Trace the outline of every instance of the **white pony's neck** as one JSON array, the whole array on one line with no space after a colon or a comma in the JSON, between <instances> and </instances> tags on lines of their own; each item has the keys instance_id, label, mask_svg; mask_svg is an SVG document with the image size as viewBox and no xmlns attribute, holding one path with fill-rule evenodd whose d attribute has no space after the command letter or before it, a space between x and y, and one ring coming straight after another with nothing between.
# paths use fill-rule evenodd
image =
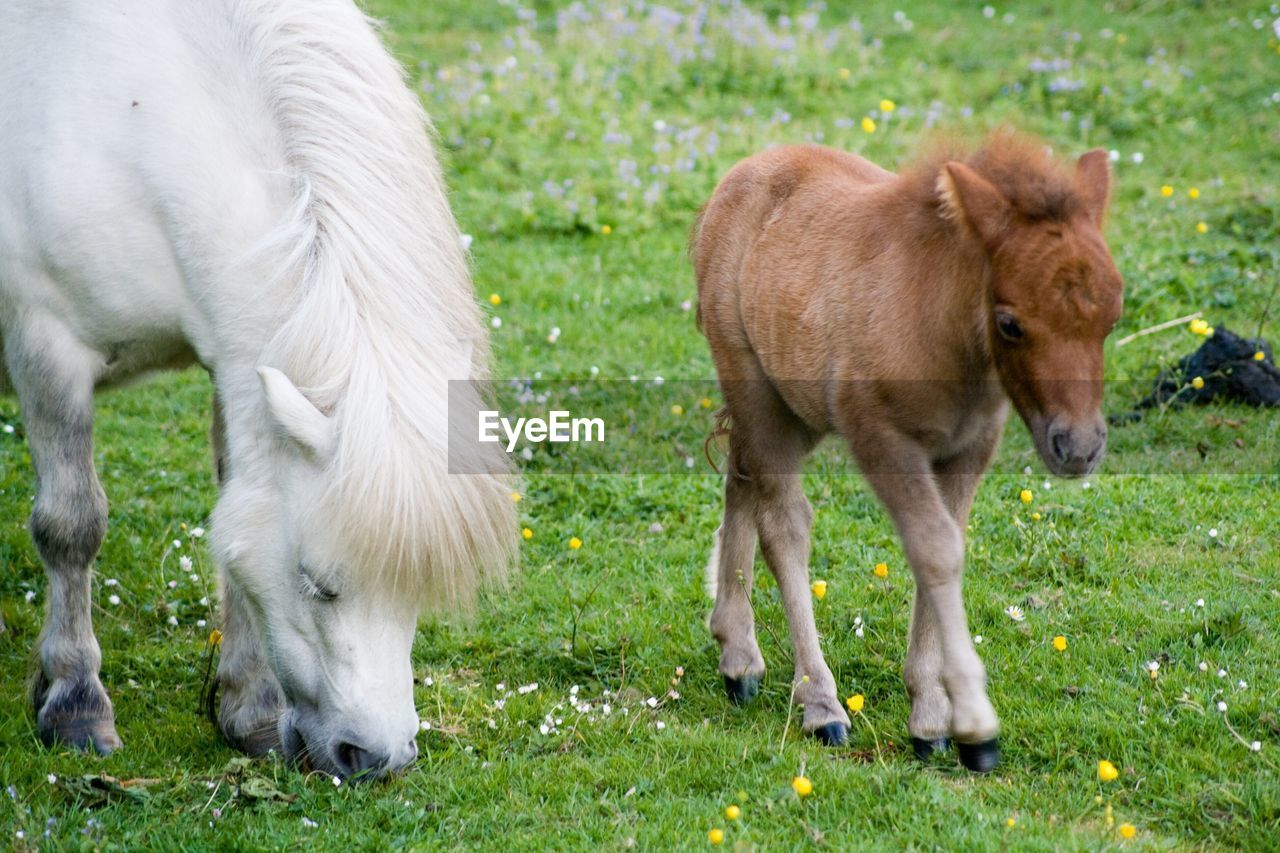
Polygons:
<instances>
[{"instance_id":1,"label":"white pony's neck","mask_svg":"<svg viewBox=\"0 0 1280 853\"><path fill-rule=\"evenodd\" d=\"M394 583L438 602L465 600L485 569L505 565L512 521L508 485L501 476L449 476L447 457L447 380L485 376L488 345L423 111L368 19L348 0L239 0L235 14L247 64L279 129L294 184L294 205L269 240L270 250L285 256L277 286L297 289L286 315L264 350L261 363L282 370L317 406L337 421L338 441L321 510L354 562L364 567L384 567Z\"/></svg>"}]
</instances>

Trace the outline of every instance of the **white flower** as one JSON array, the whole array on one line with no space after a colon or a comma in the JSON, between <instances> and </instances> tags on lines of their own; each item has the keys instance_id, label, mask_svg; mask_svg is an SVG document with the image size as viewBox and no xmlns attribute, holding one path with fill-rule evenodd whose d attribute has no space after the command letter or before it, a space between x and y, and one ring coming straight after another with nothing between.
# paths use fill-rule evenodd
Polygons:
<instances>
[{"instance_id":1,"label":"white flower","mask_svg":"<svg viewBox=\"0 0 1280 853\"><path fill-rule=\"evenodd\" d=\"M1217 708L1219 712L1225 713L1227 710L1227 705L1224 700L1217 703Z\"/></svg>"},{"instance_id":2,"label":"white flower","mask_svg":"<svg viewBox=\"0 0 1280 853\"><path fill-rule=\"evenodd\" d=\"M975 635L973 638L973 643L976 645L981 645L984 639L982 635Z\"/></svg>"},{"instance_id":3,"label":"white flower","mask_svg":"<svg viewBox=\"0 0 1280 853\"><path fill-rule=\"evenodd\" d=\"M432 677L428 676L423 678L423 685L429 687L434 685L434 680Z\"/></svg>"},{"instance_id":4,"label":"white flower","mask_svg":"<svg viewBox=\"0 0 1280 853\"><path fill-rule=\"evenodd\" d=\"M1243 690L1248 688L1247 682L1243 680L1239 680L1237 684L1238 689Z\"/></svg>"},{"instance_id":5,"label":"white flower","mask_svg":"<svg viewBox=\"0 0 1280 853\"><path fill-rule=\"evenodd\" d=\"M309 817L303 816L301 820L303 826L309 828L315 828L319 826L318 822L311 819Z\"/></svg>"},{"instance_id":6,"label":"white flower","mask_svg":"<svg viewBox=\"0 0 1280 853\"><path fill-rule=\"evenodd\" d=\"M1251 751L1256 752L1260 752L1262 745L1260 741L1254 740L1250 745Z\"/></svg>"},{"instance_id":7,"label":"white flower","mask_svg":"<svg viewBox=\"0 0 1280 853\"><path fill-rule=\"evenodd\" d=\"M1156 672L1159 670L1160 666L1159 662L1155 660L1147 661L1146 668L1151 672Z\"/></svg>"},{"instance_id":8,"label":"white flower","mask_svg":"<svg viewBox=\"0 0 1280 853\"><path fill-rule=\"evenodd\" d=\"M1201 672L1208 672L1208 664L1205 662L1199 662L1199 668Z\"/></svg>"},{"instance_id":9,"label":"white flower","mask_svg":"<svg viewBox=\"0 0 1280 853\"><path fill-rule=\"evenodd\" d=\"M495 329L499 329L502 325L502 321L501 317L495 316L490 319L491 328Z\"/></svg>"},{"instance_id":10,"label":"white flower","mask_svg":"<svg viewBox=\"0 0 1280 853\"><path fill-rule=\"evenodd\" d=\"M121 600L119 596L115 594L111 594L108 598L109 603L114 606L120 604Z\"/></svg>"},{"instance_id":11,"label":"white flower","mask_svg":"<svg viewBox=\"0 0 1280 853\"><path fill-rule=\"evenodd\" d=\"M1208 534L1210 538L1217 538L1218 534L1218 530L1215 528L1210 528Z\"/></svg>"},{"instance_id":12,"label":"white flower","mask_svg":"<svg viewBox=\"0 0 1280 853\"><path fill-rule=\"evenodd\" d=\"M332 783L334 787L338 787L342 784L342 780L337 776L332 776Z\"/></svg>"},{"instance_id":13,"label":"white flower","mask_svg":"<svg viewBox=\"0 0 1280 853\"><path fill-rule=\"evenodd\" d=\"M30 590L25 593L24 598L27 603L32 603L36 597L35 591Z\"/></svg>"},{"instance_id":14,"label":"white flower","mask_svg":"<svg viewBox=\"0 0 1280 853\"><path fill-rule=\"evenodd\" d=\"M1227 673L1225 669L1220 668L1217 673L1218 677L1223 678L1227 678Z\"/></svg>"},{"instance_id":15,"label":"white flower","mask_svg":"<svg viewBox=\"0 0 1280 853\"><path fill-rule=\"evenodd\" d=\"M1111 149L1108 153L1108 158L1110 162L1115 163L1119 161L1121 156L1119 150Z\"/></svg>"},{"instance_id":16,"label":"white flower","mask_svg":"<svg viewBox=\"0 0 1280 853\"><path fill-rule=\"evenodd\" d=\"M49 784L56 784L57 780L57 776L53 773L49 773L46 778Z\"/></svg>"},{"instance_id":17,"label":"white flower","mask_svg":"<svg viewBox=\"0 0 1280 853\"><path fill-rule=\"evenodd\" d=\"M202 628L206 627L207 623L205 619L197 620L196 625L198 628Z\"/></svg>"},{"instance_id":18,"label":"white flower","mask_svg":"<svg viewBox=\"0 0 1280 853\"><path fill-rule=\"evenodd\" d=\"M498 682L496 685L496 690L500 692L505 691L506 687L505 682Z\"/></svg>"},{"instance_id":19,"label":"white flower","mask_svg":"<svg viewBox=\"0 0 1280 853\"><path fill-rule=\"evenodd\" d=\"M183 544L181 540L175 539L172 543L172 547L176 549L180 549Z\"/></svg>"},{"instance_id":20,"label":"white flower","mask_svg":"<svg viewBox=\"0 0 1280 853\"><path fill-rule=\"evenodd\" d=\"M664 721L658 720L655 725L657 730L661 731L661 730L665 729L666 725Z\"/></svg>"},{"instance_id":21,"label":"white flower","mask_svg":"<svg viewBox=\"0 0 1280 853\"><path fill-rule=\"evenodd\" d=\"M169 616L167 621L170 626L178 626L178 620L176 616Z\"/></svg>"},{"instance_id":22,"label":"white flower","mask_svg":"<svg viewBox=\"0 0 1280 853\"><path fill-rule=\"evenodd\" d=\"M193 562L191 558L185 555L182 555L179 560L179 564L182 571L189 572L193 569Z\"/></svg>"},{"instance_id":23,"label":"white flower","mask_svg":"<svg viewBox=\"0 0 1280 853\"><path fill-rule=\"evenodd\" d=\"M430 731L432 727L432 723L428 720L423 719L420 723L420 729L423 731Z\"/></svg>"},{"instance_id":24,"label":"white flower","mask_svg":"<svg viewBox=\"0 0 1280 853\"><path fill-rule=\"evenodd\" d=\"M516 691L520 694L527 694L536 691L539 686L537 682L535 682L518 687Z\"/></svg>"},{"instance_id":25,"label":"white flower","mask_svg":"<svg viewBox=\"0 0 1280 853\"><path fill-rule=\"evenodd\" d=\"M1198 598L1195 602L1195 606L1201 608L1205 607L1205 600L1202 598Z\"/></svg>"},{"instance_id":26,"label":"white flower","mask_svg":"<svg viewBox=\"0 0 1280 853\"><path fill-rule=\"evenodd\" d=\"M205 533L205 529L202 527L194 527L190 532L190 536L197 539L203 537Z\"/></svg>"},{"instance_id":27,"label":"white flower","mask_svg":"<svg viewBox=\"0 0 1280 853\"><path fill-rule=\"evenodd\" d=\"M1132 162L1136 164L1140 164L1144 161L1144 156L1142 152L1135 152L1131 158Z\"/></svg>"},{"instance_id":28,"label":"white flower","mask_svg":"<svg viewBox=\"0 0 1280 853\"><path fill-rule=\"evenodd\" d=\"M550 730L547 724L544 723L540 725L539 730L542 735L548 735Z\"/></svg>"},{"instance_id":29,"label":"white flower","mask_svg":"<svg viewBox=\"0 0 1280 853\"><path fill-rule=\"evenodd\" d=\"M855 628L854 634L858 638L864 638L864 627L860 625Z\"/></svg>"},{"instance_id":30,"label":"white flower","mask_svg":"<svg viewBox=\"0 0 1280 853\"><path fill-rule=\"evenodd\" d=\"M646 700L646 704L651 708L656 708L658 701L656 697L650 697Z\"/></svg>"},{"instance_id":31,"label":"white flower","mask_svg":"<svg viewBox=\"0 0 1280 853\"><path fill-rule=\"evenodd\" d=\"M1014 621L1019 622L1024 621L1025 616L1021 608L1015 605L1010 605L1004 611L1006 615Z\"/></svg>"},{"instance_id":32,"label":"white flower","mask_svg":"<svg viewBox=\"0 0 1280 853\"><path fill-rule=\"evenodd\" d=\"M463 251L468 252L473 242L473 235L465 234L459 234L459 242Z\"/></svg>"},{"instance_id":33,"label":"white flower","mask_svg":"<svg viewBox=\"0 0 1280 853\"><path fill-rule=\"evenodd\" d=\"M118 585L118 580L115 578L109 578L104 581L106 586L110 587L114 587Z\"/></svg>"},{"instance_id":34,"label":"white flower","mask_svg":"<svg viewBox=\"0 0 1280 853\"><path fill-rule=\"evenodd\" d=\"M1092 487L1090 482L1086 480L1082 484L1082 489L1088 490Z\"/></svg>"},{"instance_id":35,"label":"white flower","mask_svg":"<svg viewBox=\"0 0 1280 853\"><path fill-rule=\"evenodd\" d=\"M175 580L168 581L168 587L171 589L176 589L179 583Z\"/></svg>"}]
</instances>

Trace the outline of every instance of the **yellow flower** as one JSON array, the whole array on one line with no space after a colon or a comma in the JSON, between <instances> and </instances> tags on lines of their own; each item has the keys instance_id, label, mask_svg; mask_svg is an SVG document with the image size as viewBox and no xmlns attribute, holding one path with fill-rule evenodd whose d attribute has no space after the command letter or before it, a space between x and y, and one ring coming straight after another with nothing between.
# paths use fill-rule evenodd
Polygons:
<instances>
[{"instance_id":1,"label":"yellow flower","mask_svg":"<svg viewBox=\"0 0 1280 853\"><path fill-rule=\"evenodd\" d=\"M510 492L510 499L514 502L518 502L522 500L522 496L517 492Z\"/></svg>"},{"instance_id":2,"label":"yellow flower","mask_svg":"<svg viewBox=\"0 0 1280 853\"><path fill-rule=\"evenodd\" d=\"M799 797L804 798L811 794L813 790L813 784L806 776L795 776L792 781L792 788Z\"/></svg>"},{"instance_id":3,"label":"yellow flower","mask_svg":"<svg viewBox=\"0 0 1280 853\"><path fill-rule=\"evenodd\" d=\"M1041 513L1037 512L1033 512L1031 517L1033 521L1039 521L1042 517Z\"/></svg>"},{"instance_id":4,"label":"yellow flower","mask_svg":"<svg viewBox=\"0 0 1280 853\"><path fill-rule=\"evenodd\" d=\"M1131 839L1135 837L1136 831L1135 827L1129 823L1120 824L1119 833L1124 839Z\"/></svg>"},{"instance_id":5,"label":"yellow flower","mask_svg":"<svg viewBox=\"0 0 1280 853\"><path fill-rule=\"evenodd\" d=\"M1174 192L1174 188L1170 185L1166 184L1161 187L1160 191L1162 195L1167 198L1172 196Z\"/></svg>"},{"instance_id":6,"label":"yellow flower","mask_svg":"<svg viewBox=\"0 0 1280 853\"><path fill-rule=\"evenodd\" d=\"M725 816L727 820L734 821L738 820L741 814L741 810L739 806L735 804L730 804L725 810Z\"/></svg>"},{"instance_id":7,"label":"yellow flower","mask_svg":"<svg viewBox=\"0 0 1280 853\"><path fill-rule=\"evenodd\" d=\"M679 416L684 413L683 406L676 404L671 406L671 413L674 415Z\"/></svg>"},{"instance_id":8,"label":"yellow flower","mask_svg":"<svg viewBox=\"0 0 1280 853\"><path fill-rule=\"evenodd\" d=\"M861 712L865 703L865 697L861 694L855 694L850 696L846 700L846 705L850 712L856 714Z\"/></svg>"},{"instance_id":9,"label":"yellow flower","mask_svg":"<svg viewBox=\"0 0 1280 853\"><path fill-rule=\"evenodd\" d=\"M581 549L583 543L581 539L575 536L571 538L568 543L568 547L573 550Z\"/></svg>"},{"instance_id":10,"label":"yellow flower","mask_svg":"<svg viewBox=\"0 0 1280 853\"><path fill-rule=\"evenodd\" d=\"M489 297L489 301L493 306L497 306L501 304L502 300L501 296L496 293L492 293Z\"/></svg>"},{"instance_id":11,"label":"yellow flower","mask_svg":"<svg viewBox=\"0 0 1280 853\"><path fill-rule=\"evenodd\" d=\"M1202 377L1196 375L1191 381L1191 387L1197 390L1203 389L1205 383Z\"/></svg>"},{"instance_id":12,"label":"yellow flower","mask_svg":"<svg viewBox=\"0 0 1280 853\"><path fill-rule=\"evenodd\" d=\"M713 828L708 833L708 840L713 845L720 845L724 840L724 832L718 828Z\"/></svg>"},{"instance_id":13,"label":"yellow flower","mask_svg":"<svg viewBox=\"0 0 1280 853\"><path fill-rule=\"evenodd\" d=\"M1197 335L1206 335L1210 327L1207 321L1198 318L1192 320L1189 324L1189 331Z\"/></svg>"},{"instance_id":14,"label":"yellow flower","mask_svg":"<svg viewBox=\"0 0 1280 853\"><path fill-rule=\"evenodd\" d=\"M1019 500L1024 504L1029 504L1034 500L1034 495L1032 491L1028 489L1022 489L1019 494Z\"/></svg>"},{"instance_id":15,"label":"yellow flower","mask_svg":"<svg viewBox=\"0 0 1280 853\"><path fill-rule=\"evenodd\" d=\"M710 408L713 404L712 399L704 397L700 401L701 407L705 409Z\"/></svg>"},{"instance_id":16,"label":"yellow flower","mask_svg":"<svg viewBox=\"0 0 1280 853\"><path fill-rule=\"evenodd\" d=\"M823 580L817 580L812 583L811 588L814 597L820 600L824 598L827 592L827 582Z\"/></svg>"},{"instance_id":17,"label":"yellow flower","mask_svg":"<svg viewBox=\"0 0 1280 853\"><path fill-rule=\"evenodd\" d=\"M1010 828L1016 826L1016 819L1012 817L1008 817L1006 821L1006 826Z\"/></svg>"},{"instance_id":18,"label":"yellow flower","mask_svg":"<svg viewBox=\"0 0 1280 853\"><path fill-rule=\"evenodd\" d=\"M1065 651L1067 647L1067 641L1065 636L1059 635L1054 637L1052 643L1055 650L1059 652Z\"/></svg>"},{"instance_id":19,"label":"yellow flower","mask_svg":"<svg viewBox=\"0 0 1280 853\"><path fill-rule=\"evenodd\" d=\"M876 564L873 571L876 577L883 579L888 577L889 569L886 563L881 562Z\"/></svg>"},{"instance_id":20,"label":"yellow flower","mask_svg":"<svg viewBox=\"0 0 1280 853\"><path fill-rule=\"evenodd\" d=\"M1200 220L1195 227L1197 232L1200 234L1204 234L1208 232L1208 227L1206 223Z\"/></svg>"},{"instance_id":21,"label":"yellow flower","mask_svg":"<svg viewBox=\"0 0 1280 853\"><path fill-rule=\"evenodd\" d=\"M1253 360L1258 361L1263 361L1265 358L1265 353L1260 350L1255 352L1253 356Z\"/></svg>"},{"instance_id":22,"label":"yellow flower","mask_svg":"<svg viewBox=\"0 0 1280 853\"><path fill-rule=\"evenodd\" d=\"M1098 762L1097 773L1099 780L1106 782L1114 781L1118 776L1118 770L1112 763L1105 759Z\"/></svg>"},{"instance_id":23,"label":"yellow flower","mask_svg":"<svg viewBox=\"0 0 1280 853\"><path fill-rule=\"evenodd\" d=\"M1197 187L1192 187L1188 189L1188 197L1194 200L1200 198L1200 192Z\"/></svg>"},{"instance_id":24,"label":"yellow flower","mask_svg":"<svg viewBox=\"0 0 1280 853\"><path fill-rule=\"evenodd\" d=\"M533 538L533 532L530 528L526 527L521 530L522 537L526 540L529 540Z\"/></svg>"},{"instance_id":25,"label":"yellow flower","mask_svg":"<svg viewBox=\"0 0 1280 853\"><path fill-rule=\"evenodd\" d=\"M861 119L861 129L866 133L870 134L875 132L876 128L876 122L868 116Z\"/></svg>"},{"instance_id":26,"label":"yellow flower","mask_svg":"<svg viewBox=\"0 0 1280 853\"><path fill-rule=\"evenodd\" d=\"M894 101L889 99L882 99L879 104L879 108L882 113L891 113L896 109L896 105Z\"/></svg>"},{"instance_id":27,"label":"yellow flower","mask_svg":"<svg viewBox=\"0 0 1280 853\"><path fill-rule=\"evenodd\" d=\"M841 80L847 80L851 78L851 73L849 69L843 67L838 70L837 74Z\"/></svg>"},{"instance_id":28,"label":"yellow flower","mask_svg":"<svg viewBox=\"0 0 1280 853\"><path fill-rule=\"evenodd\" d=\"M210 633L208 641L211 646L219 646L223 639L223 635L221 631L215 628Z\"/></svg>"},{"instance_id":29,"label":"yellow flower","mask_svg":"<svg viewBox=\"0 0 1280 853\"><path fill-rule=\"evenodd\" d=\"M601 227L601 233L606 236L611 234L613 229L610 225L606 224Z\"/></svg>"}]
</instances>

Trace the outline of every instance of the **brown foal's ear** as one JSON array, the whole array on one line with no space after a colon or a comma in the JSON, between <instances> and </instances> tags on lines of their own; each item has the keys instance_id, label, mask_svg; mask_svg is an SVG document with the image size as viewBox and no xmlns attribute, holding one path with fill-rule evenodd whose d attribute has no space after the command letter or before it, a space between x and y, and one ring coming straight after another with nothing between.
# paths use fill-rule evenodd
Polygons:
<instances>
[{"instance_id":1,"label":"brown foal's ear","mask_svg":"<svg viewBox=\"0 0 1280 853\"><path fill-rule=\"evenodd\" d=\"M1006 230L1012 213L1011 205L996 187L963 163L952 161L946 163L940 171L936 185L936 190L942 203L943 215L949 218L965 222L974 230L989 250L993 250Z\"/></svg>"},{"instance_id":2,"label":"brown foal's ear","mask_svg":"<svg viewBox=\"0 0 1280 853\"><path fill-rule=\"evenodd\" d=\"M1094 149L1082 155L1078 160L1075 179L1078 190L1090 218L1101 227L1104 218L1110 192L1110 170L1107 152L1103 149Z\"/></svg>"}]
</instances>

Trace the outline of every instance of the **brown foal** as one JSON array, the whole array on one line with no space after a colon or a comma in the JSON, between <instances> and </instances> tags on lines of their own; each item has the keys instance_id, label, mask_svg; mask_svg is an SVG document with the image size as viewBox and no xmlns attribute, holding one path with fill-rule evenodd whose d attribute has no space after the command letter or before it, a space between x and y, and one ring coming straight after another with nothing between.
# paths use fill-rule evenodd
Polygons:
<instances>
[{"instance_id":1,"label":"brown foal","mask_svg":"<svg viewBox=\"0 0 1280 853\"><path fill-rule=\"evenodd\" d=\"M796 699L804 705L804 730L833 745L845 741L849 722L819 644L807 581L811 511L801 486L801 463L824 434L839 432L897 528L917 583L904 678L913 705L907 727L922 758L953 739L967 768L986 772L998 763L998 720L986 693L985 670L971 643L961 595L965 526L976 488L998 445L1010 400L1029 428L1040 456L1055 475L1080 476L1096 468L1107 436L1101 410L1104 340L1120 314L1122 282L1100 231L1111 181L1105 151L1089 151L1072 167L1057 163L1041 143L1002 131L966 158L936 156L898 176L852 154L815 146L776 148L740 162L722 180L695 227L691 248L699 293L699 320L716 364L730 427L724 515L708 570L716 601L709 625L722 650L719 668L732 699L751 699L764 672L750 601L756 537L779 587L795 654Z\"/></svg>"}]
</instances>

